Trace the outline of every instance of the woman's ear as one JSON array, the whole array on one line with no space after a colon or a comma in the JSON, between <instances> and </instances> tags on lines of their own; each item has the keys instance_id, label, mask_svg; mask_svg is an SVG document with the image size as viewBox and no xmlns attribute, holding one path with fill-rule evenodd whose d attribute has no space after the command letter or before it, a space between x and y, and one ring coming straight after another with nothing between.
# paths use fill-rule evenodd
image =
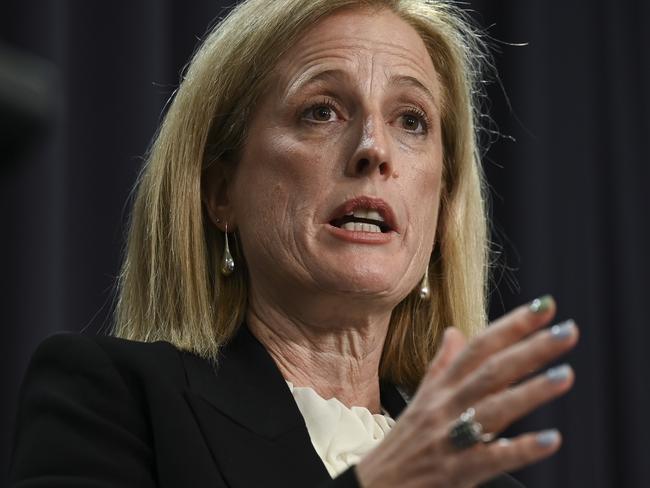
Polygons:
<instances>
[{"instance_id":1,"label":"woman's ear","mask_svg":"<svg viewBox=\"0 0 650 488\"><path fill-rule=\"evenodd\" d=\"M211 221L220 231L225 231L227 226L229 232L236 228L236 222L234 216L234 211L230 197L230 180L227 176L222 161L217 161L203 172L201 186L201 196L202 202Z\"/></svg>"}]
</instances>

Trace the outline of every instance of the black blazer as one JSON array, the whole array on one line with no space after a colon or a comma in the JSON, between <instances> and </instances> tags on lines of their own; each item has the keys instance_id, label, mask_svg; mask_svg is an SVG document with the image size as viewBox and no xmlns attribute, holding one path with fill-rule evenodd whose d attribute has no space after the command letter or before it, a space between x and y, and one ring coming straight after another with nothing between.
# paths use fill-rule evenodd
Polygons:
<instances>
[{"instance_id":1,"label":"black blazer","mask_svg":"<svg viewBox=\"0 0 650 488\"><path fill-rule=\"evenodd\" d=\"M204 487L217 488L288 487L357 488L354 467L332 480L312 445L303 419L284 380L271 357L245 326L223 350L217 366L192 354L181 352L167 342L143 343L112 338L69 334L52 336L39 346L30 363L21 392L10 472L10 486L25 488L46 487ZM406 405L394 386L385 384L381 387L381 403L392 416L397 417ZM492 487L522 487L519 483L504 475L485 485Z\"/></svg>"}]
</instances>

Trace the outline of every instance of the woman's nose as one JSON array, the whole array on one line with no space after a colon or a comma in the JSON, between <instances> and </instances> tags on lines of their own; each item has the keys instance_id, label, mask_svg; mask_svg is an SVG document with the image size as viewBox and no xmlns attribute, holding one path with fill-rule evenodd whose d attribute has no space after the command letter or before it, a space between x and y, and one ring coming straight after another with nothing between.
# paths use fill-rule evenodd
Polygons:
<instances>
[{"instance_id":1,"label":"woman's nose","mask_svg":"<svg viewBox=\"0 0 650 488\"><path fill-rule=\"evenodd\" d=\"M349 161L346 170L346 175L355 177L362 176L369 176L378 175L388 179L393 170L391 158L387 128L381 119L367 118L364 124L361 135L352 157Z\"/></svg>"}]
</instances>

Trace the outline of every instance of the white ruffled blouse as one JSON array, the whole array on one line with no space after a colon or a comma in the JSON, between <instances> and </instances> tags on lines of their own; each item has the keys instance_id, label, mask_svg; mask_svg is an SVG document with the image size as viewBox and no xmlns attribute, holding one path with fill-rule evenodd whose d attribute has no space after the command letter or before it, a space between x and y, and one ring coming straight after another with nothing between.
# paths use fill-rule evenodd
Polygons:
<instances>
[{"instance_id":1,"label":"white ruffled blouse","mask_svg":"<svg viewBox=\"0 0 650 488\"><path fill-rule=\"evenodd\" d=\"M325 465L330 475L334 477L359 462L361 458L379 444L396 422L389 415L373 414L365 407L355 407L349 408L335 398L325 399L318 395L311 387L294 387L292 383L287 381L288 386L305 421L313 446Z\"/></svg>"}]
</instances>

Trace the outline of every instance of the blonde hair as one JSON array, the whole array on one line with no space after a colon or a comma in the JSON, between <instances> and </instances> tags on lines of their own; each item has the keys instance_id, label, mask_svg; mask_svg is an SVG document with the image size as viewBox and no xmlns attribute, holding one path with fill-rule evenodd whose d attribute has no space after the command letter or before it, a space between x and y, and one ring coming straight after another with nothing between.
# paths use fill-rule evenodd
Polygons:
<instances>
[{"instance_id":1,"label":"blonde hair","mask_svg":"<svg viewBox=\"0 0 650 488\"><path fill-rule=\"evenodd\" d=\"M216 359L220 347L231 338L246 316L248 275L243 255L235 248L237 271L226 279L218 272L224 238L207 216L201 200L202 178L208 167L226 174L236 168L237 154L245 140L247 121L278 59L304 31L320 19L344 8L390 9L413 27L423 39L438 73L443 90L442 121L444 156L443 183L436 242L429 265L431 299L423 302L414 291L394 309L382 359L380 377L414 391L433 356L444 328L453 324L471 336L484 327L488 244L483 182L477 140L481 66L486 52L477 32L471 26L462 10L445 1L403 0L248 0L233 9L207 36L190 63L152 145L139 180L130 222L126 253L120 278L114 335L138 341L166 340L179 348L207 358Z\"/></svg>"}]
</instances>

